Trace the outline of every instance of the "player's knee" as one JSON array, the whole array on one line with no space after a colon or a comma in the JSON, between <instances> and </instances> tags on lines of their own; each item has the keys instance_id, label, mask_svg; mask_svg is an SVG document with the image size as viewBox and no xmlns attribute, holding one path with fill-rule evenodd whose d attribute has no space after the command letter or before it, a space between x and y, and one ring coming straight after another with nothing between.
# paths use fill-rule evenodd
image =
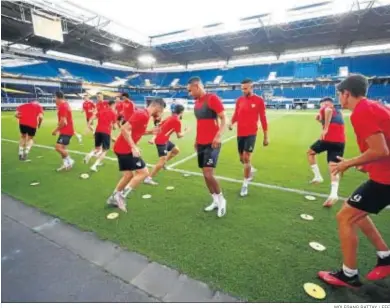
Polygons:
<instances>
[{"instance_id":1,"label":"player's knee","mask_svg":"<svg viewBox=\"0 0 390 308\"><path fill-rule=\"evenodd\" d=\"M56 144L55 146L55 150L58 152L62 152L62 145L60 144Z\"/></svg>"},{"instance_id":2,"label":"player's knee","mask_svg":"<svg viewBox=\"0 0 390 308\"><path fill-rule=\"evenodd\" d=\"M172 151L175 155L178 155L180 153L180 149L176 146Z\"/></svg>"},{"instance_id":3,"label":"player's knee","mask_svg":"<svg viewBox=\"0 0 390 308\"><path fill-rule=\"evenodd\" d=\"M351 217L348 212L348 211L345 210L345 206L348 206L348 203L345 202L343 205L343 206L338 212L336 215L336 219L339 224L340 225L347 224L351 221Z\"/></svg>"},{"instance_id":4,"label":"player's knee","mask_svg":"<svg viewBox=\"0 0 390 308\"><path fill-rule=\"evenodd\" d=\"M213 169L211 168L204 168L203 171L204 178L208 180L212 179L213 175Z\"/></svg>"},{"instance_id":5,"label":"player's knee","mask_svg":"<svg viewBox=\"0 0 390 308\"><path fill-rule=\"evenodd\" d=\"M160 157L158 163L156 164L160 167L162 167L166 162L167 161L167 157L165 155L164 157Z\"/></svg>"},{"instance_id":6,"label":"player's knee","mask_svg":"<svg viewBox=\"0 0 390 308\"><path fill-rule=\"evenodd\" d=\"M250 162L250 155L248 154L244 154L242 159L242 163L247 164L251 163Z\"/></svg>"},{"instance_id":7,"label":"player's knee","mask_svg":"<svg viewBox=\"0 0 390 308\"><path fill-rule=\"evenodd\" d=\"M311 149L308 149L307 151L307 155L309 156L313 156L317 154Z\"/></svg>"}]
</instances>

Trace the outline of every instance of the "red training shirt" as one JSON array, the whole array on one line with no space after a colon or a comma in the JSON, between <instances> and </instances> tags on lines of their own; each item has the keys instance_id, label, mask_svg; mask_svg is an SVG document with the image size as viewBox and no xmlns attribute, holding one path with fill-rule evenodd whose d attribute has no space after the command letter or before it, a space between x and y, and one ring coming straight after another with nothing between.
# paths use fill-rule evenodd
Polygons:
<instances>
[{"instance_id":1,"label":"red training shirt","mask_svg":"<svg viewBox=\"0 0 390 308\"><path fill-rule=\"evenodd\" d=\"M321 121L324 128L325 118L325 110L328 108L332 109L332 115L331 120L329 124L328 131L323 140L328 142L345 143L345 130L343 117L341 111L336 110L334 107L329 106L325 106L321 108L319 112Z\"/></svg>"},{"instance_id":2,"label":"red training shirt","mask_svg":"<svg viewBox=\"0 0 390 308\"><path fill-rule=\"evenodd\" d=\"M66 101L64 101L58 105L57 108L58 121L60 122L60 119L64 117L66 118L66 125L59 130L60 134L63 135L72 136L74 133L73 121L72 117L72 113L71 109L69 105Z\"/></svg>"},{"instance_id":3,"label":"red training shirt","mask_svg":"<svg viewBox=\"0 0 390 308\"><path fill-rule=\"evenodd\" d=\"M121 101L117 101L119 102L116 102L115 106L115 110L116 110L118 116L122 115L123 109L123 102Z\"/></svg>"},{"instance_id":4,"label":"red training shirt","mask_svg":"<svg viewBox=\"0 0 390 308\"><path fill-rule=\"evenodd\" d=\"M110 135L113 126L116 122L117 116L115 112L110 108L106 109L104 109L99 112L98 112L96 116L98 120L96 128L96 132L102 133Z\"/></svg>"},{"instance_id":5,"label":"red training shirt","mask_svg":"<svg viewBox=\"0 0 390 308\"><path fill-rule=\"evenodd\" d=\"M135 145L141 138L145 133L147 128L150 117L150 115L147 109L140 109L136 110L129 120L131 127L131 135ZM117 154L131 154L132 152L131 146L128 143L122 133L118 138L114 145L114 152Z\"/></svg>"},{"instance_id":6,"label":"red training shirt","mask_svg":"<svg viewBox=\"0 0 390 308\"><path fill-rule=\"evenodd\" d=\"M212 119L206 118L208 119L197 119L197 128L196 143L202 145L211 144L219 130L219 125L217 119ZM205 104L207 108L218 114L224 111L224 107L220 99L216 94L208 93L196 100L194 106L195 111L204 108Z\"/></svg>"},{"instance_id":7,"label":"red training shirt","mask_svg":"<svg viewBox=\"0 0 390 308\"><path fill-rule=\"evenodd\" d=\"M366 99L362 99L356 106L351 115L351 123L352 123L360 150L363 153L369 148L367 142L366 143L367 138L377 133L383 133L388 147L390 148L390 109L376 102ZM390 185L390 155L377 161L364 165L364 169L368 172L370 180L383 184Z\"/></svg>"},{"instance_id":8,"label":"red training shirt","mask_svg":"<svg viewBox=\"0 0 390 308\"><path fill-rule=\"evenodd\" d=\"M94 103L92 101L88 100L89 101L84 101L83 105L82 107L85 113L87 121L91 118L96 108Z\"/></svg>"},{"instance_id":9,"label":"red training shirt","mask_svg":"<svg viewBox=\"0 0 390 308\"><path fill-rule=\"evenodd\" d=\"M181 131L181 122L178 115L175 114L162 121L160 125L160 130L156 137L155 142L155 144L159 145L163 145L167 143L168 142L170 137L173 132L180 133Z\"/></svg>"},{"instance_id":10,"label":"red training shirt","mask_svg":"<svg viewBox=\"0 0 390 308\"><path fill-rule=\"evenodd\" d=\"M34 101L18 106L16 110L19 115L19 124L22 125L28 126L33 128L37 128L38 124L38 115L44 112L42 107L38 102Z\"/></svg>"},{"instance_id":11,"label":"red training shirt","mask_svg":"<svg viewBox=\"0 0 390 308\"><path fill-rule=\"evenodd\" d=\"M124 118L125 121L128 121L131 117L136 109L135 106L135 104L130 100L126 100L122 102L122 114Z\"/></svg>"},{"instance_id":12,"label":"red training shirt","mask_svg":"<svg viewBox=\"0 0 390 308\"><path fill-rule=\"evenodd\" d=\"M257 135L258 125L259 118L260 119L263 131L267 131L268 127L265 104L262 98L254 94L249 96L240 96L236 102L235 110L232 119L232 124L237 123L237 136L242 137L253 135Z\"/></svg>"},{"instance_id":13,"label":"red training shirt","mask_svg":"<svg viewBox=\"0 0 390 308\"><path fill-rule=\"evenodd\" d=\"M96 108L97 112L98 112L103 109L108 108L109 108L109 106L108 101L102 100L104 101L98 101L96 104Z\"/></svg>"}]
</instances>

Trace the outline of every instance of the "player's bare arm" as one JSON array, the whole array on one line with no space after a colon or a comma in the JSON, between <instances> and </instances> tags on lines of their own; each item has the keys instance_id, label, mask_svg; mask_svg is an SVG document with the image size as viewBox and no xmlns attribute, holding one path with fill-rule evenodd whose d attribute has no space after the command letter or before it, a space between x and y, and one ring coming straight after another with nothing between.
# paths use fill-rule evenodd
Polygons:
<instances>
[{"instance_id":1,"label":"player's bare arm","mask_svg":"<svg viewBox=\"0 0 390 308\"><path fill-rule=\"evenodd\" d=\"M130 123L128 122L125 123L125 124L121 126L121 133L124 137L126 141L130 146L132 149L132 153L134 157L139 157L140 155L140 151L132 138L132 127Z\"/></svg>"},{"instance_id":2,"label":"player's bare arm","mask_svg":"<svg viewBox=\"0 0 390 308\"><path fill-rule=\"evenodd\" d=\"M224 111L223 111L217 115L220 120L220 126L218 131L212 143L212 147L215 148L216 148L220 147L221 143L221 138L225 130L226 124L226 116Z\"/></svg>"},{"instance_id":3,"label":"player's bare arm","mask_svg":"<svg viewBox=\"0 0 390 308\"><path fill-rule=\"evenodd\" d=\"M321 139L324 139L326 135L328 132L329 127L332 117L332 112L333 112L331 108L326 108L325 111L325 118L323 130L321 135Z\"/></svg>"},{"instance_id":4,"label":"player's bare arm","mask_svg":"<svg viewBox=\"0 0 390 308\"><path fill-rule=\"evenodd\" d=\"M93 122L96 118L96 114L93 114L88 122L87 127L88 125L88 129L91 129L89 130L93 131L92 124Z\"/></svg>"},{"instance_id":5,"label":"player's bare arm","mask_svg":"<svg viewBox=\"0 0 390 308\"><path fill-rule=\"evenodd\" d=\"M41 112L37 117L38 128L40 128L43 121L43 115Z\"/></svg>"},{"instance_id":6,"label":"player's bare arm","mask_svg":"<svg viewBox=\"0 0 390 308\"><path fill-rule=\"evenodd\" d=\"M345 172L347 170L352 167L356 167L364 165L386 157L390 155L390 151L388 147L383 133L378 133L373 135L372 135L366 139L366 141L369 147L367 151L358 156L354 158L348 159L344 159L340 157L341 162L332 164L332 173L336 174ZM358 170L364 171L364 168L358 168Z\"/></svg>"},{"instance_id":7,"label":"player's bare arm","mask_svg":"<svg viewBox=\"0 0 390 308\"><path fill-rule=\"evenodd\" d=\"M56 135L60 129L66 126L67 124L67 122L66 117L61 117L57 127L56 127L54 131L53 129L52 135Z\"/></svg>"},{"instance_id":8,"label":"player's bare arm","mask_svg":"<svg viewBox=\"0 0 390 308\"><path fill-rule=\"evenodd\" d=\"M237 99L234 112L230 123L228 127L229 130L233 130L233 127L236 122L237 122L237 117L238 101Z\"/></svg>"},{"instance_id":9,"label":"player's bare arm","mask_svg":"<svg viewBox=\"0 0 390 308\"><path fill-rule=\"evenodd\" d=\"M176 135L178 139L183 138L189 131L190 133L190 129L189 127L185 127L183 131L176 134Z\"/></svg>"}]
</instances>

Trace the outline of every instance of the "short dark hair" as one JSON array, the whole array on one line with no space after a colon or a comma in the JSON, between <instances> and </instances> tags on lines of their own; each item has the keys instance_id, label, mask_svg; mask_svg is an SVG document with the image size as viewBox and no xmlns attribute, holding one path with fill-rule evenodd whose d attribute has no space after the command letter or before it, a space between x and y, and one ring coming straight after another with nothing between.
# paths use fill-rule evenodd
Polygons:
<instances>
[{"instance_id":1,"label":"short dark hair","mask_svg":"<svg viewBox=\"0 0 390 308\"><path fill-rule=\"evenodd\" d=\"M55 97L59 99L64 99L64 93L62 91L58 91L56 92L55 93Z\"/></svg>"},{"instance_id":2,"label":"short dark hair","mask_svg":"<svg viewBox=\"0 0 390 308\"><path fill-rule=\"evenodd\" d=\"M182 113L185 109L183 105L181 104L176 104L173 110L174 115L175 114L179 114Z\"/></svg>"},{"instance_id":3,"label":"short dark hair","mask_svg":"<svg viewBox=\"0 0 390 308\"><path fill-rule=\"evenodd\" d=\"M164 108L166 107L166 105L165 101L161 98L155 98L157 99L153 99L150 104L157 104Z\"/></svg>"},{"instance_id":4,"label":"short dark hair","mask_svg":"<svg viewBox=\"0 0 390 308\"><path fill-rule=\"evenodd\" d=\"M114 100L109 100L108 103L109 106L111 106L116 103L115 102Z\"/></svg>"},{"instance_id":5,"label":"short dark hair","mask_svg":"<svg viewBox=\"0 0 390 308\"><path fill-rule=\"evenodd\" d=\"M368 82L367 78L362 75L358 74L354 74L346 78L336 86L337 91L341 92L341 93L346 90L350 92L353 97L355 97L366 96L368 87Z\"/></svg>"},{"instance_id":6,"label":"short dark hair","mask_svg":"<svg viewBox=\"0 0 390 308\"><path fill-rule=\"evenodd\" d=\"M333 103L334 103L334 100L330 97L325 97L321 99L319 103L323 103L324 102L329 101Z\"/></svg>"},{"instance_id":7,"label":"short dark hair","mask_svg":"<svg viewBox=\"0 0 390 308\"><path fill-rule=\"evenodd\" d=\"M188 81L188 84L190 84L194 82L202 82L200 77L196 76L193 76L195 77L191 77Z\"/></svg>"},{"instance_id":8,"label":"short dark hair","mask_svg":"<svg viewBox=\"0 0 390 308\"><path fill-rule=\"evenodd\" d=\"M103 95L103 93L101 92L97 92L96 95Z\"/></svg>"},{"instance_id":9,"label":"short dark hair","mask_svg":"<svg viewBox=\"0 0 390 308\"><path fill-rule=\"evenodd\" d=\"M121 97L124 97L129 98L129 94L124 92L124 93L121 94Z\"/></svg>"},{"instance_id":10,"label":"short dark hair","mask_svg":"<svg viewBox=\"0 0 390 308\"><path fill-rule=\"evenodd\" d=\"M245 78L245 79L241 81L241 84L253 83L252 79L248 78Z\"/></svg>"}]
</instances>

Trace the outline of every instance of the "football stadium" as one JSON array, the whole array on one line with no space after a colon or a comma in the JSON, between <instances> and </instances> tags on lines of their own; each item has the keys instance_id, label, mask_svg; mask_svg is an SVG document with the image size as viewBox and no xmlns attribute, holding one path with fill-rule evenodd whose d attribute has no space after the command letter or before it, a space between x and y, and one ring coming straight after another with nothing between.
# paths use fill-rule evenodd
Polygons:
<instances>
[{"instance_id":1,"label":"football stadium","mask_svg":"<svg viewBox=\"0 0 390 308\"><path fill-rule=\"evenodd\" d=\"M232 2L198 0L189 3L173 0L157 1L25 0L1 2L1 172L2 176L1 263L3 303L82 302L121 302L328 303L329 307L345 307L341 303L384 303L387 308L390 298L390 0L289 0Z\"/></svg>"}]
</instances>

